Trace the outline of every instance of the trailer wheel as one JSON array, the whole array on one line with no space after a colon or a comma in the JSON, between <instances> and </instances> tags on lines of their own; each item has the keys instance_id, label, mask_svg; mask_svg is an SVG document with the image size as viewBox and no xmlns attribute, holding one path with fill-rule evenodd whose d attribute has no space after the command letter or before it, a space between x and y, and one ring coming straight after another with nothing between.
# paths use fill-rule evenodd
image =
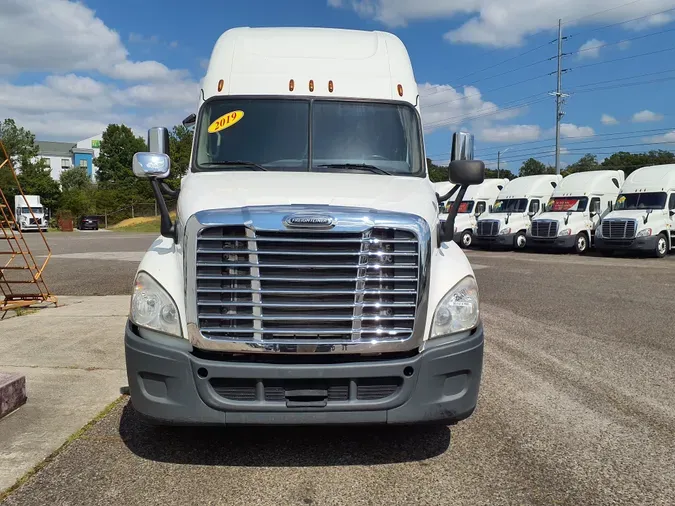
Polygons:
<instances>
[{"instance_id":1,"label":"trailer wheel","mask_svg":"<svg viewBox=\"0 0 675 506\"><path fill-rule=\"evenodd\" d=\"M516 249L523 249L526 247L527 241L525 233L521 231L516 234L516 235L514 239L514 244Z\"/></svg>"},{"instance_id":2,"label":"trailer wheel","mask_svg":"<svg viewBox=\"0 0 675 506\"><path fill-rule=\"evenodd\" d=\"M464 249L469 248L473 243L473 233L469 230L467 230L462 233L460 240L460 247Z\"/></svg>"},{"instance_id":3,"label":"trailer wheel","mask_svg":"<svg viewBox=\"0 0 675 506\"><path fill-rule=\"evenodd\" d=\"M664 233L660 233L657 237L655 249L654 254L657 258L662 258L666 256L668 252L668 240Z\"/></svg>"},{"instance_id":4,"label":"trailer wheel","mask_svg":"<svg viewBox=\"0 0 675 506\"><path fill-rule=\"evenodd\" d=\"M588 249L588 238L586 234L582 232L577 235L575 241L575 250L577 254L584 254Z\"/></svg>"}]
</instances>

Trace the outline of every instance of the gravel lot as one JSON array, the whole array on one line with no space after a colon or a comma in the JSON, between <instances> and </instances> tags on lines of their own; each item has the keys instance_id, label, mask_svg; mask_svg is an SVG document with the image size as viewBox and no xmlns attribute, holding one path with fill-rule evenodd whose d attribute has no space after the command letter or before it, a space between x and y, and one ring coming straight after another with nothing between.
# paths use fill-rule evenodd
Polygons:
<instances>
[{"instance_id":1,"label":"gravel lot","mask_svg":"<svg viewBox=\"0 0 675 506\"><path fill-rule=\"evenodd\" d=\"M573 255L470 251L479 282L486 333L486 360L479 407L471 418L452 428L389 428L183 429L155 429L144 426L124 402L8 499L6 505L43 504L65 505L128 504L355 505L466 504L673 505L675 492L675 331L669 320L675 299L675 255L665 259L580 257ZM155 236L82 233L50 235L55 254L45 278L57 294L80 295L129 293L138 256ZM92 252L106 252L107 260L96 259Z\"/></svg>"}]
</instances>

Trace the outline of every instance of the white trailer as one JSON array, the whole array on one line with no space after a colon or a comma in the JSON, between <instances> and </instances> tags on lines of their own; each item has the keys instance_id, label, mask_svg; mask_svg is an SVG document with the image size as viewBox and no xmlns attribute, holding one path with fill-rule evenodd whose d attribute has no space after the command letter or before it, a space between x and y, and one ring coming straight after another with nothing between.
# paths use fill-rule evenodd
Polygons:
<instances>
[{"instance_id":1,"label":"white trailer","mask_svg":"<svg viewBox=\"0 0 675 506\"><path fill-rule=\"evenodd\" d=\"M509 182L508 178L501 179L486 179L479 185L472 185L467 190L458 209L458 213L454 225L454 231L453 240L463 248L468 248L473 244L474 232L478 219L493 206L500 192ZM448 216L448 211L454 202L452 197L441 204L440 215L440 220L446 220ZM443 183L443 187L437 183L437 193L442 196L448 193L448 187L453 183ZM439 192L445 190L444 194Z\"/></svg>"},{"instance_id":2,"label":"white trailer","mask_svg":"<svg viewBox=\"0 0 675 506\"><path fill-rule=\"evenodd\" d=\"M199 96L198 109L184 123L195 123L195 138L189 168L178 193L159 185L170 171L167 128L151 128L148 135L149 152L134 154L133 173L150 180L161 214L161 237L153 243L138 266L125 335L126 367L134 411L161 424L402 424L428 422L451 425L471 415L476 406L483 363L483 335L476 278L467 257L452 240L453 210L445 224L439 220L437 195L428 175L417 84L406 48L397 36L382 32L316 28L236 28L225 32L215 44ZM469 135L456 134L448 178L459 184L457 208L468 186L483 182L484 164L471 158ZM162 192L171 192L178 200L176 221L172 222Z\"/></svg>"},{"instance_id":3,"label":"white trailer","mask_svg":"<svg viewBox=\"0 0 675 506\"><path fill-rule=\"evenodd\" d=\"M25 199L20 195L16 195L15 200L14 215L17 228L22 231L36 230L40 229L44 231L48 231L48 222L45 210L40 201L40 196L36 195L25 195Z\"/></svg>"},{"instance_id":4,"label":"white trailer","mask_svg":"<svg viewBox=\"0 0 675 506\"><path fill-rule=\"evenodd\" d=\"M613 209L602 221L595 234L595 245L598 250L605 253L623 250L646 252L660 258L665 257L669 251L675 248L675 163L640 168L631 173L623 184Z\"/></svg>"},{"instance_id":5,"label":"white trailer","mask_svg":"<svg viewBox=\"0 0 675 506\"><path fill-rule=\"evenodd\" d=\"M620 170L600 170L596 171L574 173L566 176L554 191L546 206L545 211L532 221L527 240L530 246L563 249L573 249L579 254L585 253L592 245L597 227L601 220L610 212L625 178L624 172Z\"/></svg>"},{"instance_id":6,"label":"white trailer","mask_svg":"<svg viewBox=\"0 0 675 506\"><path fill-rule=\"evenodd\" d=\"M533 219L539 215L553 192L561 182L563 177L559 175L531 175L517 178L509 182L499 194L491 211L481 217L477 222L475 233L475 241L477 245L497 245L503 247L525 248L527 243L527 232Z\"/></svg>"}]
</instances>

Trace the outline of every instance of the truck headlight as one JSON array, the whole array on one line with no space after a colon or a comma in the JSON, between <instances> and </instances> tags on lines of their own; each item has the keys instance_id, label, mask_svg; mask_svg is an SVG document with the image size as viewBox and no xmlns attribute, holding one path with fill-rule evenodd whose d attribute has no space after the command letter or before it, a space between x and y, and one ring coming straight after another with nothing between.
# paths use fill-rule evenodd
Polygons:
<instances>
[{"instance_id":1,"label":"truck headlight","mask_svg":"<svg viewBox=\"0 0 675 506\"><path fill-rule=\"evenodd\" d=\"M509 227L504 227L506 228L502 228L499 232L499 235L506 235L511 233L511 228Z\"/></svg>"},{"instance_id":2,"label":"truck headlight","mask_svg":"<svg viewBox=\"0 0 675 506\"><path fill-rule=\"evenodd\" d=\"M467 276L460 281L442 298L435 311L432 323L431 334L431 338L445 336L474 328L477 324L479 320L479 294L476 279L472 276Z\"/></svg>"},{"instance_id":3,"label":"truck headlight","mask_svg":"<svg viewBox=\"0 0 675 506\"><path fill-rule=\"evenodd\" d=\"M571 229L567 228L569 229L564 229L559 232L559 236L569 236L571 233Z\"/></svg>"},{"instance_id":4,"label":"truck headlight","mask_svg":"<svg viewBox=\"0 0 675 506\"><path fill-rule=\"evenodd\" d=\"M142 271L137 275L131 300L130 319L135 325L182 338L182 333L177 306L169 295L153 277Z\"/></svg>"},{"instance_id":5,"label":"truck headlight","mask_svg":"<svg viewBox=\"0 0 675 506\"><path fill-rule=\"evenodd\" d=\"M652 229L650 228L645 228L647 229L640 230L636 235L636 237L647 237L652 235Z\"/></svg>"}]
</instances>

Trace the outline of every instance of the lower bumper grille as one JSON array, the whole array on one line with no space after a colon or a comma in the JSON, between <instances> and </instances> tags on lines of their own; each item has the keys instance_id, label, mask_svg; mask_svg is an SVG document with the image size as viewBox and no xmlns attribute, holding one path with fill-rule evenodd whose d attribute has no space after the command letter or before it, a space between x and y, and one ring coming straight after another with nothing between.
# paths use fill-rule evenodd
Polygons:
<instances>
[{"instance_id":1,"label":"lower bumper grille","mask_svg":"<svg viewBox=\"0 0 675 506\"><path fill-rule=\"evenodd\" d=\"M485 237L497 236L499 232L499 222L495 220L484 220L478 221L477 228L477 235Z\"/></svg>"},{"instance_id":2,"label":"lower bumper grille","mask_svg":"<svg viewBox=\"0 0 675 506\"><path fill-rule=\"evenodd\" d=\"M557 237L558 233L558 227L559 225L557 221L549 220L533 220L531 227L531 234L533 237L544 238L553 238Z\"/></svg>"},{"instance_id":3,"label":"lower bumper grille","mask_svg":"<svg viewBox=\"0 0 675 506\"><path fill-rule=\"evenodd\" d=\"M635 237L636 229L636 220L603 220L602 225L602 234L605 239L631 239Z\"/></svg>"}]
</instances>

